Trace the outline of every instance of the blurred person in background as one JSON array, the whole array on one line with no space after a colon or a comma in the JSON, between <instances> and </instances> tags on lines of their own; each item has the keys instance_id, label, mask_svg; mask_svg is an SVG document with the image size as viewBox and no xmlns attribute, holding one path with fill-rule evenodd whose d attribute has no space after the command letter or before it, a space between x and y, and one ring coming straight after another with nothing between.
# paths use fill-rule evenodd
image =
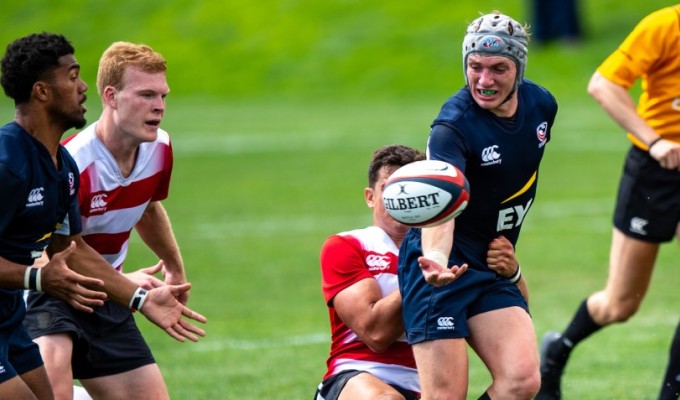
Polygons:
<instances>
[{"instance_id":1,"label":"blurred person in background","mask_svg":"<svg viewBox=\"0 0 680 400\"><path fill-rule=\"evenodd\" d=\"M582 29L580 21L578 0L530 0L532 40L538 45L543 45L557 41L564 44L573 44L578 42L582 37Z\"/></svg>"}]
</instances>

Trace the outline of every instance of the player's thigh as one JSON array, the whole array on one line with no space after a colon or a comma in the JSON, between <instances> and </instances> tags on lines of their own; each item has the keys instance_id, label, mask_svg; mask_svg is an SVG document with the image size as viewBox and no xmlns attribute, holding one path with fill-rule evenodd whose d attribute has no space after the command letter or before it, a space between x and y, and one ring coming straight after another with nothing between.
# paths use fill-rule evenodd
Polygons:
<instances>
[{"instance_id":1,"label":"player's thigh","mask_svg":"<svg viewBox=\"0 0 680 400\"><path fill-rule=\"evenodd\" d=\"M43 359L47 372L51 379L55 376L68 380L70 386L72 378L71 361L73 349L73 340L69 333L58 333L39 337L33 340L39 345L41 355Z\"/></svg>"},{"instance_id":2,"label":"player's thigh","mask_svg":"<svg viewBox=\"0 0 680 400\"><path fill-rule=\"evenodd\" d=\"M519 307L507 307L478 314L468 320L471 335L468 341L473 349L488 368L494 380L503 379L514 381L521 381L537 377L539 365L536 336L530 316L525 310Z\"/></svg>"},{"instance_id":3,"label":"player's thigh","mask_svg":"<svg viewBox=\"0 0 680 400\"><path fill-rule=\"evenodd\" d=\"M0 384L0 399L32 400L39 399L31 390L23 380L18 376L14 377L1 383ZM47 397L42 397L42 399L47 399Z\"/></svg>"},{"instance_id":4,"label":"player's thigh","mask_svg":"<svg viewBox=\"0 0 680 400\"><path fill-rule=\"evenodd\" d=\"M122 400L128 400L138 398L141 392L145 394L145 399L156 400L169 399L169 396L166 385L158 365L154 363L121 373L100 377L80 380L81 383L92 397L93 399Z\"/></svg>"},{"instance_id":5,"label":"player's thigh","mask_svg":"<svg viewBox=\"0 0 680 400\"><path fill-rule=\"evenodd\" d=\"M404 398L399 392L388 384L373 375L369 373L360 373L348 380L341 392L337 400L372 400L376 399L387 400L403 400Z\"/></svg>"},{"instance_id":6,"label":"player's thigh","mask_svg":"<svg viewBox=\"0 0 680 400\"><path fill-rule=\"evenodd\" d=\"M612 235L612 241L610 253L610 265L606 291L611 301L616 301L632 297L641 301L648 289L660 244L639 240L626 235L614 227Z\"/></svg>"},{"instance_id":7,"label":"player's thigh","mask_svg":"<svg viewBox=\"0 0 680 400\"><path fill-rule=\"evenodd\" d=\"M422 392L428 398L439 398L438 396L445 395L455 399L465 399L467 394L468 376L468 365L467 344L464 338L440 339L424 341L413 345L413 350L416 361Z\"/></svg>"},{"instance_id":8,"label":"player's thigh","mask_svg":"<svg viewBox=\"0 0 680 400\"><path fill-rule=\"evenodd\" d=\"M30 389L38 399L53 399L53 393L48 376L44 367L39 367L20 375L20 377ZM0 399L5 398L0 395Z\"/></svg>"}]
</instances>

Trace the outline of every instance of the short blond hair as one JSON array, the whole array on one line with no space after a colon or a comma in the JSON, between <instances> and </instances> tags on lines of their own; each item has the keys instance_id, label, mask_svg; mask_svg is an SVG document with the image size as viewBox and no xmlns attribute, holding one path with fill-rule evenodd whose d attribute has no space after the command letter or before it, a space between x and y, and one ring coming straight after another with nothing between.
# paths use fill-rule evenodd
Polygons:
<instances>
[{"instance_id":1,"label":"short blond hair","mask_svg":"<svg viewBox=\"0 0 680 400\"><path fill-rule=\"evenodd\" d=\"M119 90L123 90L123 82L122 80L125 69L130 66L136 67L145 72L153 73L160 72L165 72L167 69L165 60L161 54L155 51L148 45L119 41L112 44L105 50L100 60L97 77L97 87L100 98L105 88L111 86Z\"/></svg>"}]
</instances>

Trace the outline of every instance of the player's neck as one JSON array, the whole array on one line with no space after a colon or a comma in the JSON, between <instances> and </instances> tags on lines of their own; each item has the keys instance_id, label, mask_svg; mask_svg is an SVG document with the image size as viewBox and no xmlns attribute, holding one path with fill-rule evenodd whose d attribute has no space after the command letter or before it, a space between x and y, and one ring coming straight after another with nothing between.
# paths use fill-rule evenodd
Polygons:
<instances>
[{"instance_id":1,"label":"player's neck","mask_svg":"<svg viewBox=\"0 0 680 400\"><path fill-rule=\"evenodd\" d=\"M18 124L30 135L45 146L54 159L56 166L56 156L61 138L66 129L50 120L46 115L39 110L27 106L16 108L15 121Z\"/></svg>"},{"instance_id":2,"label":"player's neck","mask_svg":"<svg viewBox=\"0 0 680 400\"><path fill-rule=\"evenodd\" d=\"M107 123L106 118L101 118L95 127L95 132L98 138L112 155L118 166L122 176L127 177L131 174L136 163L138 149L139 145L135 142L126 141L124 135L116 135L115 130L115 125Z\"/></svg>"}]
</instances>

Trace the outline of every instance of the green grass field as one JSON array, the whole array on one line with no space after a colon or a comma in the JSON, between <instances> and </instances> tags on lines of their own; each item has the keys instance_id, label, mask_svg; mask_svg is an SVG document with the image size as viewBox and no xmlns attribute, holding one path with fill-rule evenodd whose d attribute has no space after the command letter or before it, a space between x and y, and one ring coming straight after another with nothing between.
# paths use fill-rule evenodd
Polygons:
<instances>
[{"instance_id":1,"label":"green grass field","mask_svg":"<svg viewBox=\"0 0 680 400\"><path fill-rule=\"evenodd\" d=\"M117 5L73 0L59 3L37 1L1 6L0 19L12 27L0 32L3 45L26 32L44 30L65 32L74 43L90 89L88 120L95 120L99 110L94 81L97 57L112 40L145 41L162 51L169 60L171 92L164 127L172 134L176 160L170 197L166 202L193 286L189 305L209 318L206 337L198 343L178 343L143 319L139 322L154 351L174 399L310 399L323 373L329 346L327 314L319 285L318 251L329 234L370 224L370 214L362 198L370 152L387 143L400 143L424 148L430 123L444 100L462 85L459 49L464 25L480 12L497 8L528 20L525 1L489 1L484 10L475 2L424 1L412 4L371 5L350 1L299 1L231 2L226 6L175 0L154 8L147 2L119 1ZM541 173L538 197L524 225L517 251L530 287L532 314L539 338L548 329L563 329L583 297L604 286L607 270L612 208L622 162L628 144L624 135L584 91L592 71L645 13L669 3L661 0L638 1L582 1L587 37L581 45L566 47L556 45L530 51L527 75L555 93L560 109ZM583 343L574 354L565 378L564 394L566 399L655 399L666 362L668 343L678 319L678 245L664 245L649 293L638 315L626 324L610 327ZM484 366L471 354L470 398L476 398L490 382ZM150 265L155 259L134 239L127 268ZM0 115L5 122L12 118L12 106L5 98L0 103Z\"/></svg>"}]
</instances>

